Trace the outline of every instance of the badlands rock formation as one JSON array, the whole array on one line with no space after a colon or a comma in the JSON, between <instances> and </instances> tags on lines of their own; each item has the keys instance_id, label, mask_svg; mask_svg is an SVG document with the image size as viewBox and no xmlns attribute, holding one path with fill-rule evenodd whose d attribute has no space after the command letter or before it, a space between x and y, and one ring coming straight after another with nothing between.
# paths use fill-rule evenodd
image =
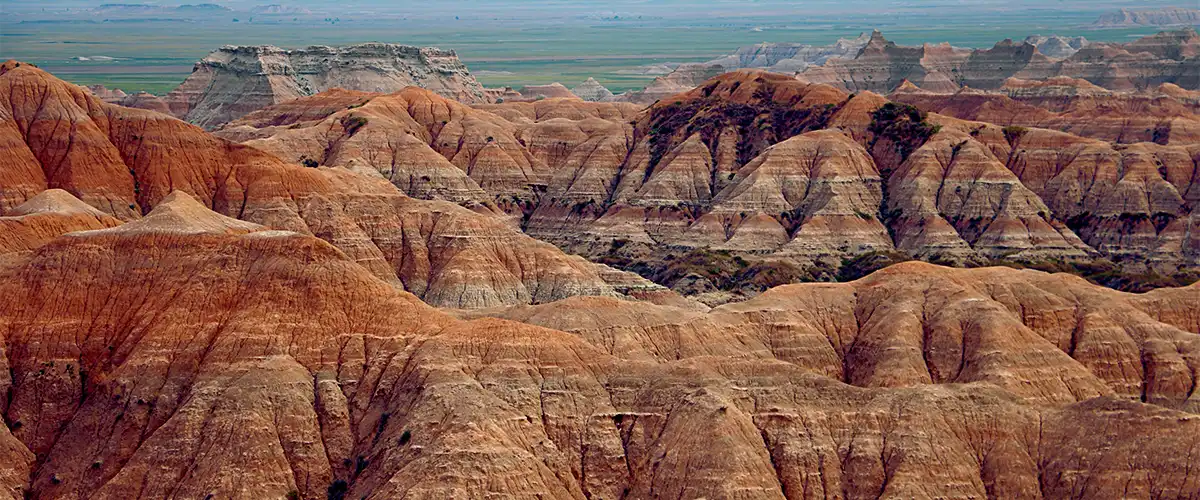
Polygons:
<instances>
[{"instance_id":1,"label":"badlands rock formation","mask_svg":"<svg viewBox=\"0 0 1200 500\"><path fill-rule=\"evenodd\" d=\"M611 100L615 96L612 92L593 78L589 77L586 81L571 89L571 93L586 101L595 102L602 102Z\"/></svg>"},{"instance_id":2,"label":"badlands rock formation","mask_svg":"<svg viewBox=\"0 0 1200 500\"><path fill-rule=\"evenodd\" d=\"M1117 143L1149 142L1186 145L1200 142L1200 125L1197 114L1200 104L1197 94L1168 83L1141 92L1113 92L1083 80L1060 77L1040 81L1009 78L998 91L984 91L964 89L948 92L930 92L911 85L903 85L889 95L889 99L914 105L924 110L950 116L1008 126L1039 127Z\"/></svg>"},{"instance_id":3,"label":"badlands rock formation","mask_svg":"<svg viewBox=\"0 0 1200 500\"><path fill-rule=\"evenodd\" d=\"M979 89L999 89L1008 78L1043 80L1054 77L1066 77L1082 79L1111 90L1125 91L1150 89L1164 83L1172 83L1187 89L1200 89L1200 69L1196 62L1196 54L1200 53L1200 36L1191 28L1158 33L1129 43L1092 43L1083 45L1064 59L1056 59L1066 51L1061 40L1032 38L1020 43L1005 39L990 49L970 50L955 49L945 44L916 47L897 46L877 32L854 58L831 59L822 66L811 67L800 73L801 78L812 82L832 84L853 91L891 92L906 80L923 89L936 92L949 92L964 87ZM1048 55L1039 49L1038 41L1048 44Z\"/></svg>"},{"instance_id":4,"label":"badlands rock formation","mask_svg":"<svg viewBox=\"0 0 1200 500\"><path fill-rule=\"evenodd\" d=\"M525 228L646 237L661 254L696 241L802 255L869 243L911 251L1058 254L1093 252L1053 215L1074 213L1108 250L1163 241L1193 250L1183 218L1170 220L1152 237L1141 219L1109 215L1129 210L1184 211L1197 155L1186 146L1114 145L1061 132L971 122L763 72L735 72L641 112L633 105L563 99L469 107L416 87L385 95L346 91L317 94L248 115L221 133L271 150L236 144L159 113L110 105L31 66L8 61L0 72L0 240L0 498L702 498L1191 498L1200 496L1200 285L1128 295L1070 275L1004 268L954 269L915 262L898 264L852 282L781 285L745 302L708 309L520 234L499 211L509 211ZM457 169L475 186L461 203L404 196L367 153L395 138L430 171Z\"/></svg>"},{"instance_id":5,"label":"badlands rock formation","mask_svg":"<svg viewBox=\"0 0 1200 500\"><path fill-rule=\"evenodd\" d=\"M414 197L447 199L475 207L495 207L508 214L529 234L567 250L642 273L683 279L682 290L697 294L722 286L709 270L721 256L693 252L727 252L744 260L729 262L741 283L775 272L781 280L833 278L848 259L865 254L898 252L923 259L974 265L999 259L1037 264L1109 257L1129 271L1172 274L1200 263L1200 244L1191 231L1197 147L1190 139L1196 118L1186 91L1166 89L1160 97L1118 96L1071 81L1006 82L1012 97L963 91L938 95L907 86L892 98L947 113L929 114L894 104L884 112L885 97L868 92L856 94L771 73L743 71L716 77L695 90L668 98L640 113L633 106L562 99L468 107L415 88L388 95L329 93L262 110L217 132L297 163L307 158L384 177ZM985 112L996 99L1016 104L1021 118L1043 120L1032 123ZM1089 110L1112 109L1111 115L1089 120ZM1165 144L1119 144L1152 139ZM1035 127L1069 128L1080 135Z\"/></svg>"},{"instance_id":6,"label":"badlands rock formation","mask_svg":"<svg viewBox=\"0 0 1200 500\"><path fill-rule=\"evenodd\" d=\"M1156 9L1122 9L1101 16L1092 26L1102 28L1109 28L1139 26L1191 26L1200 24L1200 9L1171 7Z\"/></svg>"},{"instance_id":7,"label":"badlands rock formation","mask_svg":"<svg viewBox=\"0 0 1200 500\"><path fill-rule=\"evenodd\" d=\"M163 98L174 116L210 129L264 107L335 88L375 92L390 92L414 85L429 89L449 98L467 102L480 102L488 100L482 88L453 51L380 43L368 43L340 47L314 46L302 49L287 50L271 46L226 46L214 51L195 65L191 76Z\"/></svg>"},{"instance_id":8,"label":"badlands rock formation","mask_svg":"<svg viewBox=\"0 0 1200 500\"><path fill-rule=\"evenodd\" d=\"M654 293L662 288L560 251L520 233L500 218L474 212L447 201L420 201L404 195L378 176L364 176L346 169L304 168L258 150L213 137L198 128L162 114L105 104L80 88L61 81L32 66L9 61L0 67L0 91L11 97L0 110L9 119L1 129L3 188L0 192L0 214L5 215L47 189L63 189L89 205L123 221L137 220L163 202L173 192L182 190L213 211L274 229L292 231L326 240L381 279L413 293L432 304L455 307L484 307L515 303L545 302L576 294Z\"/></svg>"},{"instance_id":9,"label":"badlands rock formation","mask_svg":"<svg viewBox=\"0 0 1200 500\"><path fill-rule=\"evenodd\" d=\"M869 40L869 35L862 34L855 39L839 39L833 45L823 46L789 43L766 43L740 48L732 54L703 63L692 63L680 64L667 74L657 78L643 90L622 94L621 100L649 105L665 97L690 90L705 81L720 74L741 69L758 69L790 75L814 65L818 66L833 58L853 58Z\"/></svg>"},{"instance_id":10,"label":"badlands rock formation","mask_svg":"<svg viewBox=\"0 0 1200 500\"><path fill-rule=\"evenodd\" d=\"M783 286L749 302L704 313L605 298L583 298L493 313L526 322L454 319L378 279L329 243L311 236L253 226L215 214L188 196L174 192L142 219L109 229L70 233L48 242L17 264L0 271L0 294L23 299L0 303L5 392L0 443L0 482L7 497L152 498L166 496L233 498L545 497L550 498L806 498L810 496L995 497L1064 498L1200 494L1194 452L1200 445L1196 374L1200 365L1195 288L1164 290L1140 298L1095 287L1076 278L1005 269L950 270L922 264L900 265L855 283Z\"/></svg>"},{"instance_id":11,"label":"badlands rock formation","mask_svg":"<svg viewBox=\"0 0 1200 500\"><path fill-rule=\"evenodd\" d=\"M1033 35L1026 38L1024 42L1036 46L1039 52L1050 58L1057 59L1061 59L1069 57L1077 52L1089 43L1084 37L1063 37L1054 35L1048 36Z\"/></svg>"}]
</instances>

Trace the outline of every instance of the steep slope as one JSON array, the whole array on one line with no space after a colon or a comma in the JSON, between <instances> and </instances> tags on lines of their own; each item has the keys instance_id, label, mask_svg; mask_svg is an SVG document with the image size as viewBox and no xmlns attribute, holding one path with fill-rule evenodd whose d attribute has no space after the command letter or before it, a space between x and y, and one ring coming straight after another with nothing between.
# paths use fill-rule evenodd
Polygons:
<instances>
[{"instance_id":1,"label":"steep slope","mask_svg":"<svg viewBox=\"0 0 1200 500\"><path fill-rule=\"evenodd\" d=\"M2 172L5 182L3 205L16 206L47 188L62 188L92 206L125 220L134 220L163 201L172 191L185 191L207 207L229 216L273 228L317 236L332 243L377 276L413 292L434 304L459 307L484 307L508 303L553 300L576 294L617 294L603 276L620 281L622 291L653 291L656 286L623 276L529 238L492 216L478 214L448 202L425 202L407 197L386 182L339 169L313 169L289 164L256 149L227 142L173 118L156 113L104 104L75 86L62 82L31 66L9 62L0 71L0 85L11 97L2 110L14 118L0 134L0 142L7 146Z\"/></svg>"},{"instance_id":2,"label":"steep slope","mask_svg":"<svg viewBox=\"0 0 1200 500\"><path fill-rule=\"evenodd\" d=\"M424 87L450 98L470 102L487 100L482 88L453 51L379 43L367 43L340 47L314 46L302 49L287 50L271 46L226 46L214 51L196 64L190 76L177 88L163 97L172 114L187 121L210 129L264 107L333 88L377 92L388 92L414 85Z\"/></svg>"}]
</instances>

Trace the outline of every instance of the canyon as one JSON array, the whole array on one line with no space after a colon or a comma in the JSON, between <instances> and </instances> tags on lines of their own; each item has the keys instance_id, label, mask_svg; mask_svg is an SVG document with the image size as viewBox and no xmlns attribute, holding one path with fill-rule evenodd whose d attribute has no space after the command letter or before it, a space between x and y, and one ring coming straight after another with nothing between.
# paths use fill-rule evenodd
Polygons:
<instances>
[{"instance_id":1,"label":"canyon","mask_svg":"<svg viewBox=\"0 0 1200 500\"><path fill-rule=\"evenodd\" d=\"M765 47L642 105L611 95L592 79L576 88L544 84L501 93L477 86L455 57L376 46L390 61L431 56L449 69L380 80L297 70L296 51L249 49L255 64L286 69L238 73L214 62L166 99L74 85L18 60L0 67L0 208L0 498L594 498L1190 498L1200 496L1200 288L1200 242L1193 229L1200 164L1199 89L1184 73L1146 86L1060 74L986 73L987 85L928 85L938 79L886 68L864 89L804 75L909 53L876 35L864 36L857 57L777 72L819 49ZM1142 47L1189 66L1194 36L1161 35L1121 46ZM1047 38L1036 42L1078 55L1117 46ZM922 65L938 58L958 49L928 46Z\"/></svg>"}]
</instances>

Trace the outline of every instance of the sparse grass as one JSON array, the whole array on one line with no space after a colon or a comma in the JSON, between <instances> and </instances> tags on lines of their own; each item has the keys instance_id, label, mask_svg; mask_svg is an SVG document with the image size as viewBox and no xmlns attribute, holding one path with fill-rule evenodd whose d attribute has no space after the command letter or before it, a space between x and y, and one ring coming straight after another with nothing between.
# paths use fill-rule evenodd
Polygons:
<instances>
[{"instance_id":1,"label":"sparse grass","mask_svg":"<svg viewBox=\"0 0 1200 500\"><path fill-rule=\"evenodd\" d=\"M927 114L914 106L899 103L889 102L880 107L872 113L872 120L867 130L875 136L874 141L882 139L890 140L895 146L900 155L902 161L906 159L940 130L940 126L926 122Z\"/></svg>"},{"instance_id":2,"label":"sparse grass","mask_svg":"<svg viewBox=\"0 0 1200 500\"><path fill-rule=\"evenodd\" d=\"M891 265L912 260L908 255L895 251L877 251L865 253L848 259L843 259L842 265L838 272L837 280L841 282L854 281Z\"/></svg>"}]
</instances>

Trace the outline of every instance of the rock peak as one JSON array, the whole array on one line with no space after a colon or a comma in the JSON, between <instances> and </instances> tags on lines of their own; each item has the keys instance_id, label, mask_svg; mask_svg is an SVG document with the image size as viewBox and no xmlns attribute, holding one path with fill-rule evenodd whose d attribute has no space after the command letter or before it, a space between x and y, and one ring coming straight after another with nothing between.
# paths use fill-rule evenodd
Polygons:
<instances>
[{"instance_id":1,"label":"rock peak","mask_svg":"<svg viewBox=\"0 0 1200 500\"><path fill-rule=\"evenodd\" d=\"M38 194L15 208L7 215L18 216L46 213L77 214L93 215L99 217L107 217L105 213L83 202L67 191L60 189L49 189Z\"/></svg>"},{"instance_id":2,"label":"rock peak","mask_svg":"<svg viewBox=\"0 0 1200 500\"><path fill-rule=\"evenodd\" d=\"M185 192L176 190L172 192L166 197L148 214L143 218L115 228L103 230L97 232L128 234L160 233L173 234L199 234L204 233L227 234L243 234L263 230L263 226L218 214L202 204Z\"/></svg>"}]
</instances>

